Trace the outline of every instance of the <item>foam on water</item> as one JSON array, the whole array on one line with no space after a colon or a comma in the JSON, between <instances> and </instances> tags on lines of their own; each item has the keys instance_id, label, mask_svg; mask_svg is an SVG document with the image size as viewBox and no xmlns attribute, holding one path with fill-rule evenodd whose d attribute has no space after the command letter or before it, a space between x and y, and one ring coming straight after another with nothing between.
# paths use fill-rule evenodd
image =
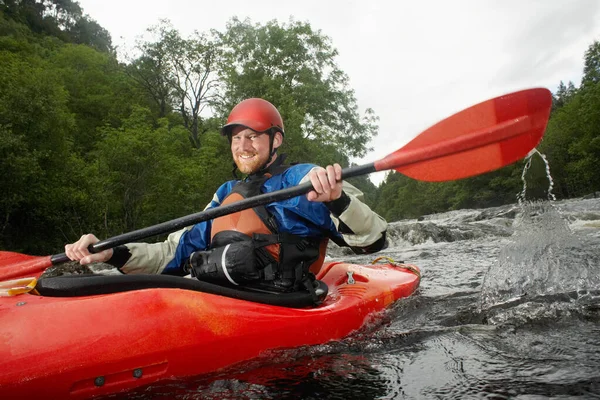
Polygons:
<instances>
[{"instance_id":1,"label":"foam on water","mask_svg":"<svg viewBox=\"0 0 600 400\"><path fill-rule=\"evenodd\" d=\"M577 217L563 215L552 191L553 183L548 163L545 156L534 149L528 158L522 174L523 190L517 195L520 211L514 223L514 232L508 245L501 249L496 263L491 266L487 272L482 286L481 297L481 309L493 308L503 304L523 303L523 298L535 299L567 293L574 294L570 299L583 298L600 287L600 255L595 245L589 245L585 236L580 236L570 228L570 223L582 224ZM526 201L527 186L526 175L531 163L531 157L536 154L540 155L545 164L549 185L547 192L549 201ZM524 312L527 308L521 307Z\"/></svg>"}]
</instances>

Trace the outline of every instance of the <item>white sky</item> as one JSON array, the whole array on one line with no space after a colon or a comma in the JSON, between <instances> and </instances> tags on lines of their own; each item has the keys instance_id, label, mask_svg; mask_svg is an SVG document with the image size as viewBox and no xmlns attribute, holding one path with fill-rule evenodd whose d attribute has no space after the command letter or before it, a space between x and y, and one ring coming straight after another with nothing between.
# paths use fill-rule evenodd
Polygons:
<instances>
[{"instance_id":1,"label":"white sky","mask_svg":"<svg viewBox=\"0 0 600 400\"><path fill-rule=\"evenodd\" d=\"M212 28L223 30L227 21L235 15L242 20L248 16L256 24L275 19L286 23L290 17L309 24L331 38L333 46L339 50L338 66L347 73L361 109L371 107L380 118L379 136L372 141L374 151L358 162L374 161L396 150L430 125L466 107L495 96L525 88L541 86L554 91L560 81L572 81L579 87L582 73L584 52L594 40L600 40L600 0L422 0L354 1L332 0L230 0L226 1L196 0L78 0L84 11L110 32L114 44L121 48L132 47L136 37L165 17L185 36L196 30L204 32ZM379 173L371 179L378 184L385 176Z\"/></svg>"}]
</instances>

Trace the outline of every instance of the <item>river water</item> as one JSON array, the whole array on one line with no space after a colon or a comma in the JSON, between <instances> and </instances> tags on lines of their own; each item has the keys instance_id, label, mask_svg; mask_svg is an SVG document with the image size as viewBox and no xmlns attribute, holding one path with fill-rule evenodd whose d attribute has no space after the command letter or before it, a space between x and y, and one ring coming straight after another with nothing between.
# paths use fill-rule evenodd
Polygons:
<instances>
[{"instance_id":1,"label":"river water","mask_svg":"<svg viewBox=\"0 0 600 400\"><path fill-rule=\"evenodd\" d=\"M258 359L212 375L158 384L109 398L146 399L490 399L600 398L600 199L593 198L514 205L478 210L461 210L392 223L389 230L390 247L377 254L421 266L423 282L415 295L398 303L375 322L342 341L304 348L271 352ZM333 248L333 258L367 264L374 258L352 256Z\"/></svg>"}]
</instances>

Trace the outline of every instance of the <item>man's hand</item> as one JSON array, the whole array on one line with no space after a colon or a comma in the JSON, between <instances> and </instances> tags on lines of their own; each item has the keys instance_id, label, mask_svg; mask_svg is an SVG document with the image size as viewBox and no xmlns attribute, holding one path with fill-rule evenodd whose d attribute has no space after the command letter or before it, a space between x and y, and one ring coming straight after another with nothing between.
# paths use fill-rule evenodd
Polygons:
<instances>
[{"instance_id":1,"label":"man's hand","mask_svg":"<svg viewBox=\"0 0 600 400\"><path fill-rule=\"evenodd\" d=\"M308 176L313 186L314 190L309 192L307 196L308 201L322 202L328 202L336 200L342 195L342 183L341 179L342 171L341 165L337 164L327 166L326 168L318 167L314 168L309 172Z\"/></svg>"},{"instance_id":2,"label":"man's hand","mask_svg":"<svg viewBox=\"0 0 600 400\"><path fill-rule=\"evenodd\" d=\"M85 234L77 242L65 245L65 254L72 260L78 260L82 265L94 262L106 262L113 256L113 249L108 249L98 253L93 254L89 252L88 247L100 241L94 234Z\"/></svg>"}]
</instances>

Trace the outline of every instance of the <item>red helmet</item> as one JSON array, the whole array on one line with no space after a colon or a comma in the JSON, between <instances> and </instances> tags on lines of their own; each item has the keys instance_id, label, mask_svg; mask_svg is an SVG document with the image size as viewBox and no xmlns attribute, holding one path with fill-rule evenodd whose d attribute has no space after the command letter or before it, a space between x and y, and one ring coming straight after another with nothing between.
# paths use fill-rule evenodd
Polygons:
<instances>
[{"instance_id":1,"label":"red helmet","mask_svg":"<svg viewBox=\"0 0 600 400\"><path fill-rule=\"evenodd\" d=\"M232 129L236 126L243 126L251 129L257 132L270 132L277 131L284 135L284 128L283 121L280 114L274 105L264 99L256 98L251 98L242 101L234 107L228 117L226 125L222 127L221 132L223 135L230 136Z\"/></svg>"}]
</instances>

